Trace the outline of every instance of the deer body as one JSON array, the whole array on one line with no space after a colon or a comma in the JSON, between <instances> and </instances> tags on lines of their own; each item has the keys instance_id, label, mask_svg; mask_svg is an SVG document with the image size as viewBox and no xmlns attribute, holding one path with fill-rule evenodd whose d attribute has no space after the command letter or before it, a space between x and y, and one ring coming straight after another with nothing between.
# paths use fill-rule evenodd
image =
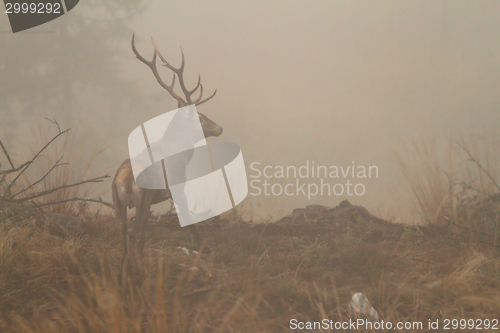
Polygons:
<instances>
[{"instance_id":1,"label":"deer body","mask_svg":"<svg viewBox=\"0 0 500 333\"><path fill-rule=\"evenodd\" d=\"M169 190L149 190L138 187L134 180L130 159L126 159L120 166L115 175L112 185L113 202L120 205L122 208L127 208L131 209L139 206L144 196L150 196L151 205L165 201L172 197Z\"/></svg>"},{"instance_id":2,"label":"deer body","mask_svg":"<svg viewBox=\"0 0 500 333\"><path fill-rule=\"evenodd\" d=\"M166 189L156 190L140 188L135 182L130 159L126 159L119 167L112 182L112 192L114 208L122 224L122 233L124 249L124 255L122 261L122 273L124 272L131 247L128 232L127 209L136 208L136 219L133 230L135 236L139 237L139 253L142 253L145 241L145 235L150 214L151 205L165 201L172 197L167 184ZM188 90L185 85L183 76L184 64L184 56L182 52L182 62L179 68L173 67L162 57L153 41L155 50L152 61L148 61L139 54L135 47L133 35L132 40L132 49L138 59L150 67L159 84L169 92L178 102L178 108L193 104L199 105L209 100L215 95L216 91L208 98L202 99L203 87L199 79L194 89ZM197 114L205 137L218 136L222 133L222 128L204 115L198 112ZM156 60L157 54L165 66L174 72L172 83L168 86L161 78L156 67ZM175 126L167 130L163 139L174 149L177 143L165 136L183 130L178 126L182 123L172 123L168 126ZM191 160L192 154L188 153L178 166L165 166L166 168L171 167L181 170ZM188 226L192 233L199 248L201 245L201 238L196 231L195 225ZM173 89L177 77L185 98L180 97ZM199 96L196 100L191 99L192 94L199 89Z\"/></svg>"}]
</instances>

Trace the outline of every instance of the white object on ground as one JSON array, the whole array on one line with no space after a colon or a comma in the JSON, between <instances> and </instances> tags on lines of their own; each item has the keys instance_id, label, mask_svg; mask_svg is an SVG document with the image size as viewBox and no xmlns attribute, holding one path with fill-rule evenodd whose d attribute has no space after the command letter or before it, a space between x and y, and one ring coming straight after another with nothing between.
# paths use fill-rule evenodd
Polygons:
<instances>
[{"instance_id":1,"label":"white object on ground","mask_svg":"<svg viewBox=\"0 0 500 333\"><path fill-rule=\"evenodd\" d=\"M372 306L365 295L362 293L357 293L353 295L350 305L356 313L364 314L374 321L378 321L379 320L379 316L377 312Z\"/></svg>"}]
</instances>

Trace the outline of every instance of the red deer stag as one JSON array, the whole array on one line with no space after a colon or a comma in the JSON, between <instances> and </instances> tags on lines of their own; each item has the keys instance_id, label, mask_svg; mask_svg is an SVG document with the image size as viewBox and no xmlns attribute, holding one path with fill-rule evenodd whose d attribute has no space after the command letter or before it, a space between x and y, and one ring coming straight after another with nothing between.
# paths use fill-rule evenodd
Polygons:
<instances>
[{"instance_id":1,"label":"red deer stag","mask_svg":"<svg viewBox=\"0 0 500 333\"><path fill-rule=\"evenodd\" d=\"M172 197L169 189L161 190L144 189L137 186L135 182L130 159L126 159L120 166L115 175L112 185L113 204L117 214L121 221L124 251L124 255L122 261L122 270L132 248L132 244L129 240L127 217L127 208L136 208L136 216L133 231L139 242L138 246L139 254L142 254L145 241L145 235L150 215L151 205L165 201ZM211 99L216 94L216 90L208 97L202 100L203 92L203 87L200 81L200 75L195 87L190 90L186 88L185 82L183 74L185 62L184 55L181 48L182 59L180 67L176 68L167 62L158 50L156 45L153 40L154 52L152 60L148 61L138 53L134 41L135 33L132 37L132 49L137 58L151 69L154 76L160 85L169 92L169 94L177 100L179 108L189 105L199 105ZM218 136L221 134L223 129L203 114L198 113L199 118L205 137ZM156 63L157 55L160 58L164 66L170 69L173 73L173 79L170 85L166 84L159 75ZM194 225L187 226L192 232L198 247L201 247L201 238L197 232ZM184 93L184 98L177 94L174 90L174 85L177 76L183 95ZM199 96L193 100L192 95L199 89Z\"/></svg>"}]
</instances>

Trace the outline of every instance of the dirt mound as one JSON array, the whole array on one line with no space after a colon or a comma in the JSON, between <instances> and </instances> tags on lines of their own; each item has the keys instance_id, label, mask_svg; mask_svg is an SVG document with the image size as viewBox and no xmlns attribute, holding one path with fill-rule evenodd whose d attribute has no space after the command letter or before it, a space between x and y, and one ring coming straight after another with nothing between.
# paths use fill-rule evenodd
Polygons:
<instances>
[{"instance_id":1,"label":"dirt mound","mask_svg":"<svg viewBox=\"0 0 500 333\"><path fill-rule=\"evenodd\" d=\"M357 225L369 223L379 223L386 224L387 222L371 214L368 210L361 206L352 205L348 200L344 200L336 207L330 207L319 205L310 205L303 208L294 209L292 213L276 222L279 225L299 225L311 223L317 223L321 224L328 223L333 223L339 225L346 225L350 224Z\"/></svg>"}]
</instances>

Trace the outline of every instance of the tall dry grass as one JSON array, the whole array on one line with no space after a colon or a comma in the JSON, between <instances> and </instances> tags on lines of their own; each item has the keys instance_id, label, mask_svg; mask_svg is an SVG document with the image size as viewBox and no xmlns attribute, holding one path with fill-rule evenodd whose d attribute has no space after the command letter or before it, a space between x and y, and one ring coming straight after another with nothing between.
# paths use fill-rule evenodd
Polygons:
<instances>
[{"instance_id":1,"label":"tall dry grass","mask_svg":"<svg viewBox=\"0 0 500 333\"><path fill-rule=\"evenodd\" d=\"M200 231L217 253L205 260L217 279L213 282L199 270L186 269L197 265L198 255L186 255L175 248L189 241L190 235L174 226L156 228L151 232L144 260L136 264L128 284L124 287L119 284L120 232L118 224L104 216L99 220L89 221L86 235L78 238L52 236L47 229L37 230L29 222L10 229L0 228L0 281L1 285L0 328L8 332L281 332L292 332L289 320L320 321L325 318L335 322L357 319L348 303L355 292L365 293L383 321L424 322L447 319L491 319L500 317L500 260L490 250L461 245L455 241L443 241L442 237L422 236L409 227L386 224L375 228L356 224L365 231L345 233L328 231L330 227L298 226L294 228L238 225L230 221L217 227L204 226ZM212 291L187 297L182 295L211 284L220 285ZM349 332L349 330L321 329L304 331L324 332ZM361 331L393 332L398 330L361 330Z\"/></svg>"},{"instance_id":2,"label":"tall dry grass","mask_svg":"<svg viewBox=\"0 0 500 333\"><path fill-rule=\"evenodd\" d=\"M465 228L475 228L480 219L477 215L480 205L500 192L498 185L500 181L500 141L497 135L485 132L481 134L457 135L450 135L446 141L438 141L434 135L428 134L418 139L411 140L409 144L403 146L402 151L395 154L394 160L399 167L412 191L414 199L412 207L426 222L436 224L461 226ZM483 207L483 209L496 209L493 207Z\"/></svg>"}]
</instances>

